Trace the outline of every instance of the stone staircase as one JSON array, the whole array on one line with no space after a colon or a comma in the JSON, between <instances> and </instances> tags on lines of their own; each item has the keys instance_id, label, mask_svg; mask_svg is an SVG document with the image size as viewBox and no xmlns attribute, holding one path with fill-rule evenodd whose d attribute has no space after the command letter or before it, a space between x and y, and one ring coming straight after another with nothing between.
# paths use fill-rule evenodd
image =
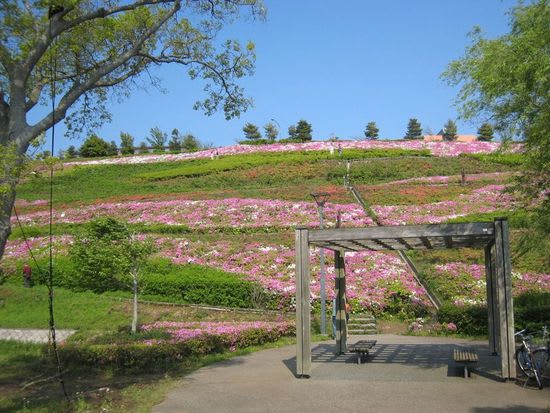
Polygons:
<instances>
[{"instance_id":1,"label":"stone staircase","mask_svg":"<svg viewBox=\"0 0 550 413\"><path fill-rule=\"evenodd\" d=\"M350 314L350 318L348 324L348 335L360 335L377 334L376 319L372 314L364 313L358 314Z\"/></svg>"}]
</instances>

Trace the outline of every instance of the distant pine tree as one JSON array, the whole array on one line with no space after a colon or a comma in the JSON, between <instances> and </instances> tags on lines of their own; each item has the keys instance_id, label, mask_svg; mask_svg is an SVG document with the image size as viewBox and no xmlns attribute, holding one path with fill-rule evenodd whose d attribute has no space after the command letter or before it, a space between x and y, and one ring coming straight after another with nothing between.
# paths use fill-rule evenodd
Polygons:
<instances>
[{"instance_id":1,"label":"distant pine tree","mask_svg":"<svg viewBox=\"0 0 550 413\"><path fill-rule=\"evenodd\" d=\"M298 122L296 126L296 138L300 140L302 142L311 141L312 139L312 125L303 119L299 121Z\"/></svg>"},{"instance_id":2,"label":"distant pine tree","mask_svg":"<svg viewBox=\"0 0 550 413\"><path fill-rule=\"evenodd\" d=\"M456 123L452 120L450 118L444 126L443 133L443 140L446 141L455 141L457 138L457 128Z\"/></svg>"},{"instance_id":3,"label":"distant pine tree","mask_svg":"<svg viewBox=\"0 0 550 413\"><path fill-rule=\"evenodd\" d=\"M265 125L264 126L264 130L266 139L271 143L275 141L277 138L279 132L277 128L273 122L270 122Z\"/></svg>"},{"instance_id":4,"label":"distant pine tree","mask_svg":"<svg viewBox=\"0 0 550 413\"><path fill-rule=\"evenodd\" d=\"M180 152L182 147L181 146L181 138L179 130L175 127L172 131L170 141L168 142L169 150L173 152Z\"/></svg>"},{"instance_id":5,"label":"distant pine tree","mask_svg":"<svg viewBox=\"0 0 550 413\"><path fill-rule=\"evenodd\" d=\"M79 155L74 145L70 145L67 149L66 153L66 157L69 158L74 158Z\"/></svg>"},{"instance_id":6,"label":"distant pine tree","mask_svg":"<svg viewBox=\"0 0 550 413\"><path fill-rule=\"evenodd\" d=\"M257 126L251 123L246 123L242 130L243 130L246 139L253 141L256 141L261 139L262 137L260 132Z\"/></svg>"},{"instance_id":7,"label":"distant pine tree","mask_svg":"<svg viewBox=\"0 0 550 413\"><path fill-rule=\"evenodd\" d=\"M368 123L365 129L364 133L367 140L377 140L379 136L379 130L374 121Z\"/></svg>"},{"instance_id":8,"label":"distant pine tree","mask_svg":"<svg viewBox=\"0 0 550 413\"><path fill-rule=\"evenodd\" d=\"M288 139L294 140L292 139L297 139L296 125L290 125L288 129Z\"/></svg>"},{"instance_id":9,"label":"distant pine tree","mask_svg":"<svg viewBox=\"0 0 550 413\"><path fill-rule=\"evenodd\" d=\"M112 156L117 156L118 154L118 148L116 143L113 139L110 143L109 155Z\"/></svg>"},{"instance_id":10,"label":"distant pine tree","mask_svg":"<svg viewBox=\"0 0 550 413\"><path fill-rule=\"evenodd\" d=\"M120 148L123 155L128 154L133 154L134 152L134 139L130 134L125 132L121 132L120 135L121 144Z\"/></svg>"},{"instance_id":11,"label":"distant pine tree","mask_svg":"<svg viewBox=\"0 0 550 413\"><path fill-rule=\"evenodd\" d=\"M483 123L478 130L478 140L481 141L491 141L494 137L494 131L492 125L488 123Z\"/></svg>"},{"instance_id":12,"label":"distant pine tree","mask_svg":"<svg viewBox=\"0 0 550 413\"><path fill-rule=\"evenodd\" d=\"M418 139L422 139L423 135L422 134L422 129L421 125L416 118L410 118L407 127L407 131L404 137L406 139L411 139L409 140Z\"/></svg>"}]
</instances>

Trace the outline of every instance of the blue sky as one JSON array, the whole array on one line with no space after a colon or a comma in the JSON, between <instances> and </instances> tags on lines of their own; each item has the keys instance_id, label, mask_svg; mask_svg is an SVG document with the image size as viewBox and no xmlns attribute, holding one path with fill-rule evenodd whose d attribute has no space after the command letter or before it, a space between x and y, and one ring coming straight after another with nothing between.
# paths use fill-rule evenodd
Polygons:
<instances>
[{"instance_id":1,"label":"blue sky","mask_svg":"<svg viewBox=\"0 0 550 413\"><path fill-rule=\"evenodd\" d=\"M226 121L221 113L208 117L192 109L193 103L202 95L202 84L198 81L190 81L181 67L171 66L156 70L155 74L163 80L164 94L153 88L146 91L136 91L125 101L112 103L113 121L96 131L103 139L119 141L120 130L134 135L136 144L145 140L150 128L157 126L169 133L173 128L192 133L202 141L217 146L230 145L243 138L242 126L248 121L261 126L274 118L279 124L285 137L288 126L303 118L312 123L314 140L325 140L334 134L342 139L363 138L363 131L368 121L376 121L382 138L396 139L403 136L409 118L416 116L424 127L437 132L449 118L456 119L457 112L452 103L457 91L440 80L440 75L450 61L462 56L469 41L467 34L475 25L481 26L486 37L492 38L508 32L508 17L505 13L517 2L509 0L389 0L385 1L359 0L340 2L324 0L265 0L269 13L265 22L240 21L223 33L243 41L252 40L256 43L257 58L255 75L242 81L248 95L254 99L254 107L237 119ZM72 144L78 147L83 142L63 138L64 128L60 125L56 128L57 150ZM458 121L459 133L476 133L477 126Z\"/></svg>"}]
</instances>

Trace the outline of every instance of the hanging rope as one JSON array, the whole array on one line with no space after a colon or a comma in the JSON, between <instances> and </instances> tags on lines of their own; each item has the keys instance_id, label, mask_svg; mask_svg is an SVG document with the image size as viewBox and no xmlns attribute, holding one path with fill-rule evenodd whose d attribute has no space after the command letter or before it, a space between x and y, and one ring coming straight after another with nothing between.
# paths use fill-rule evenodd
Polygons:
<instances>
[{"instance_id":1,"label":"hanging rope","mask_svg":"<svg viewBox=\"0 0 550 413\"><path fill-rule=\"evenodd\" d=\"M53 276L53 182L54 170L53 163L50 164L50 188L49 211L49 270L47 282L47 286L49 295L49 325L51 338L51 342L58 370L59 381L64 395L67 400L69 399L65 386L61 364L57 347L56 332L54 313L54 299ZM57 61L55 57L55 38L52 42L52 49L50 55L50 66L51 74L50 78L51 86L52 125L51 130L51 155L54 156L55 144L55 108L56 86L55 80L57 69ZM48 11L49 27L49 36L52 37L52 17L63 10L63 7L51 3Z\"/></svg>"}]
</instances>

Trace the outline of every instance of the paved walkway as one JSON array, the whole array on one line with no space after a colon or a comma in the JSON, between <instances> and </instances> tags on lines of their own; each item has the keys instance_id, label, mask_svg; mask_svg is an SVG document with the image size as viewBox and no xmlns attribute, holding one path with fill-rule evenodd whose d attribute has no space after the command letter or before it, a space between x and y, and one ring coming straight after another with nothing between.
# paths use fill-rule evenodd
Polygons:
<instances>
[{"instance_id":1,"label":"paved walkway","mask_svg":"<svg viewBox=\"0 0 550 413\"><path fill-rule=\"evenodd\" d=\"M380 335L353 337L351 341L373 338L379 340L367 363L358 365L354 354L334 356L334 342L314 343L313 348L311 379L296 379L294 375L296 362L294 346L262 351L205 367L185 377L178 386L167 395L166 400L152 409L153 413L296 412L393 412L428 413L432 412L505 413L550 413L550 387L541 391L531 385L523 389L523 379L504 383L499 380L499 357L490 356L486 342L481 342L452 338ZM456 346L465 344L478 350L480 361L471 378L464 380L463 369L455 364L452 358L452 351ZM545 382L550 386L548 377Z\"/></svg>"},{"instance_id":2,"label":"paved walkway","mask_svg":"<svg viewBox=\"0 0 550 413\"><path fill-rule=\"evenodd\" d=\"M48 343L49 335L49 330L43 329L6 329L0 328L0 340L12 340L24 342L41 343ZM73 334L74 334L76 330L56 330L56 337L58 341L64 340Z\"/></svg>"}]
</instances>

